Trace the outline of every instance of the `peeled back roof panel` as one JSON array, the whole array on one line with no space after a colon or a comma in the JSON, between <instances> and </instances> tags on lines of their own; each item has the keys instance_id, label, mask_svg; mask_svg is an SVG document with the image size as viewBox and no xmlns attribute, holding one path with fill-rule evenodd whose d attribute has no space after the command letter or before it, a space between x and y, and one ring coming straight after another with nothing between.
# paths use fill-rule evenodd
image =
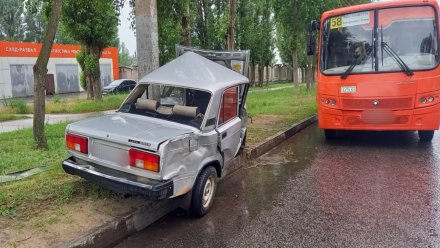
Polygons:
<instances>
[{"instance_id":1,"label":"peeled back roof panel","mask_svg":"<svg viewBox=\"0 0 440 248\"><path fill-rule=\"evenodd\" d=\"M186 52L186 53L178 57L172 61L157 69L142 78L139 83L144 84L154 83L167 84L185 87L205 89L213 92L217 90L241 83L249 83L248 79L244 76L234 71L205 58L202 56L192 52Z\"/></svg>"}]
</instances>

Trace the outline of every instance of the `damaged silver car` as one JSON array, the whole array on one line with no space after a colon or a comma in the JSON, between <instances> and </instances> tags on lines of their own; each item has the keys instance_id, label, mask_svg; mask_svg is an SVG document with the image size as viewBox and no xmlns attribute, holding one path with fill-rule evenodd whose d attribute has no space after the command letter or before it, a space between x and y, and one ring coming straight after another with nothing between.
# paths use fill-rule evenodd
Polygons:
<instances>
[{"instance_id":1,"label":"damaged silver car","mask_svg":"<svg viewBox=\"0 0 440 248\"><path fill-rule=\"evenodd\" d=\"M126 194L143 195L152 200L158 200L180 196L189 193L191 194L190 212L195 216L203 216L212 206L218 181L224 174L225 170L245 143L247 118L245 103L249 84L246 74L248 70L249 51L229 52L203 51L179 46L175 48L179 57L144 77L126 99L116 113L89 119L69 124L66 129L66 146L71 157L62 162L62 166L67 173L77 175L116 191ZM160 94L151 94L153 89L160 90Z\"/></svg>"}]
</instances>

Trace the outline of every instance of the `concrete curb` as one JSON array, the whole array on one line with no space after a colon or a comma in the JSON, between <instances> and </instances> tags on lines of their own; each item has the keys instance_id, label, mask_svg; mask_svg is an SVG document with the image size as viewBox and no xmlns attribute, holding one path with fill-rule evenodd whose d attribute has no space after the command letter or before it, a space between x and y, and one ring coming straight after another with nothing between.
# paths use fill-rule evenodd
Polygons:
<instances>
[{"instance_id":1,"label":"concrete curb","mask_svg":"<svg viewBox=\"0 0 440 248\"><path fill-rule=\"evenodd\" d=\"M188 205L191 197L184 196L176 198L156 202L148 202L131 213L123 217L117 218L98 227L91 230L77 238L59 247L79 248L94 247L108 247L115 244L119 241L132 234L145 228L175 209L179 207ZM262 155L289 138L303 129L317 121L317 116L315 115L295 124L289 128L274 135L268 138L264 141L248 149L245 149L244 156L249 159L254 159ZM243 163L239 162L244 158L239 156L235 159L225 175L225 176L240 169Z\"/></svg>"}]
</instances>

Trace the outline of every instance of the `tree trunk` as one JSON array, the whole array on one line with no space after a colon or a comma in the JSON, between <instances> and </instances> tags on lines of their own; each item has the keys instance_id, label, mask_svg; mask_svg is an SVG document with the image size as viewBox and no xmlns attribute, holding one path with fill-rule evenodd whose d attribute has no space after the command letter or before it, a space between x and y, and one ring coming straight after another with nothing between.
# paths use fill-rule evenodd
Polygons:
<instances>
[{"instance_id":1,"label":"tree trunk","mask_svg":"<svg viewBox=\"0 0 440 248\"><path fill-rule=\"evenodd\" d=\"M48 23L45 34L42 47L36 63L33 68L34 76L34 108L33 131L34 145L36 149L47 149L48 147L44 129L45 115L45 81L47 73L47 66L54 41L55 35L57 30L61 12L62 0L54 0L49 16Z\"/></svg>"},{"instance_id":2,"label":"tree trunk","mask_svg":"<svg viewBox=\"0 0 440 248\"><path fill-rule=\"evenodd\" d=\"M255 63L252 63L250 67L251 69L250 78L251 84L252 82L255 86L256 85L255 78Z\"/></svg>"},{"instance_id":3,"label":"tree trunk","mask_svg":"<svg viewBox=\"0 0 440 248\"><path fill-rule=\"evenodd\" d=\"M269 82L269 76L270 78L269 71L269 65L266 65L266 86L268 86Z\"/></svg>"},{"instance_id":4,"label":"tree trunk","mask_svg":"<svg viewBox=\"0 0 440 248\"><path fill-rule=\"evenodd\" d=\"M137 45L138 73L139 79L140 79L159 67L159 58L158 35L157 10L157 4L156 0L136 0L135 4L136 37ZM160 96L160 86L150 86L149 91L149 98L159 100Z\"/></svg>"},{"instance_id":5,"label":"tree trunk","mask_svg":"<svg viewBox=\"0 0 440 248\"><path fill-rule=\"evenodd\" d=\"M229 0L228 20L227 39L228 50L232 52L235 48L235 39L234 35L235 27L235 0Z\"/></svg>"},{"instance_id":6,"label":"tree trunk","mask_svg":"<svg viewBox=\"0 0 440 248\"><path fill-rule=\"evenodd\" d=\"M258 66L259 83L259 87L263 87L264 77L264 66L260 63Z\"/></svg>"},{"instance_id":7,"label":"tree trunk","mask_svg":"<svg viewBox=\"0 0 440 248\"><path fill-rule=\"evenodd\" d=\"M94 98L97 102L102 100L102 90L100 76L100 69L99 60L101 56L101 49L97 47L91 47L90 50L91 54L95 59L94 61L96 70L91 75L92 82L92 86Z\"/></svg>"},{"instance_id":8,"label":"tree trunk","mask_svg":"<svg viewBox=\"0 0 440 248\"><path fill-rule=\"evenodd\" d=\"M298 66L297 51L298 50L294 49L292 51L292 80L294 84L294 87L298 89L299 88L298 71Z\"/></svg>"},{"instance_id":9,"label":"tree trunk","mask_svg":"<svg viewBox=\"0 0 440 248\"><path fill-rule=\"evenodd\" d=\"M190 1L188 0L182 0L182 12L183 10L182 19L182 31L183 45L187 46L191 46L190 24Z\"/></svg>"}]
</instances>

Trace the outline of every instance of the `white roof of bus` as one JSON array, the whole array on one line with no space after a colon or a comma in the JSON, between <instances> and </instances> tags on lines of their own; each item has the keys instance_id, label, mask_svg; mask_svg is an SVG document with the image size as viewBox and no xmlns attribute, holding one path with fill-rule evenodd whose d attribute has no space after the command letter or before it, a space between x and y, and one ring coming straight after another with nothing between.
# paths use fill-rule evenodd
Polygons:
<instances>
[{"instance_id":1,"label":"white roof of bus","mask_svg":"<svg viewBox=\"0 0 440 248\"><path fill-rule=\"evenodd\" d=\"M187 52L172 61L155 70L144 77L139 82L139 84L148 84L152 83L173 85L182 87L204 89L212 92L235 85L242 83L249 83L249 80L244 76L236 72L193 52Z\"/></svg>"}]
</instances>

